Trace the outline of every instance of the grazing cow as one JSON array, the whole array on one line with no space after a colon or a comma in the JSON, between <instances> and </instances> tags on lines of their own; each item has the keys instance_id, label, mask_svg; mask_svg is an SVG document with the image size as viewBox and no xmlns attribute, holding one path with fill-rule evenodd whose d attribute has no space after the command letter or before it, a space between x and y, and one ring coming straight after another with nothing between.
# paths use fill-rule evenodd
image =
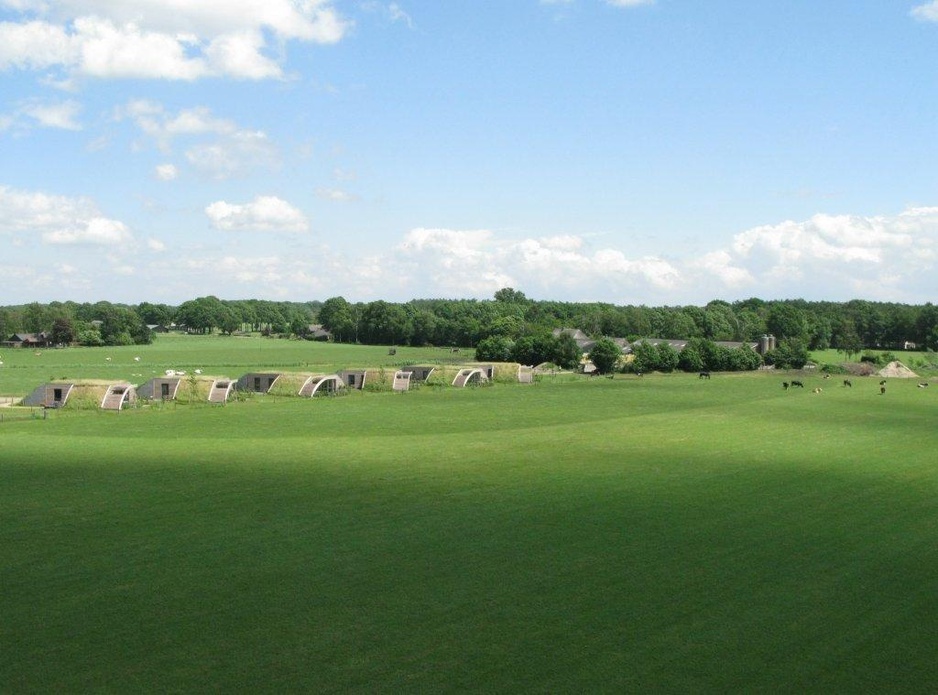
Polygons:
<instances>
[{"instance_id":1,"label":"grazing cow","mask_svg":"<svg viewBox=\"0 0 938 695\"><path fill-rule=\"evenodd\" d=\"M826 379L830 379L831 377L831 375L829 374L824 374L823 378Z\"/></svg>"},{"instance_id":2,"label":"grazing cow","mask_svg":"<svg viewBox=\"0 0 938 695\"><path fill-rule=\"evenodd\" d=\"M887 381L884 379L880 381L879 384L881 387L886 385Z\"/></svg>"},{"instance_id":3,"label":"grazing cow","mask_svg":"<svg viewBox=\"0 0 938 695\"><path fill-rule=\"evenodd\" d=\"M789 382L785 381L782 385L783 385L783 389L787 391L788 390L790 386Z\"/></svg>"},{"instance_id":4,"label":"grazing cow","mask_svg":"<svg viewBox=\"0 0 938 695\"><path fill-rule=\"evenodd\" d=\"M881 385L880 390L880 394L883 395L885 394L886 390L886 389L885 385Z\"/></svg>"},{"instance_id":5,"label":"grazing cow","mask_svg":"<svg viewBox=\"0 0 938 695\"><path fill-rule=\"evenodd\" d=\"M920 388L926 388L930 385L929 384L928 382L922 382L917 385L919 389Z\"/></svg>"},{"instance_id":6,"label":"grazing cow","mask_svg":"<svg viewBox=\"0 0 938 695\"><path fill-rule=\"evenodd\" d=\"M819 394L822 392L822 388L821 387L817 387L813 389L813 393L818 394Z\"/></svg>"},{"instance_id":7,"label":"grazing cow","mask_svg":"<svg viewBox=\"0 0 938 695\"><path fill-rule=\"evenodd\" d=\"M795 387L804 388L804 384L800 381L796 380L792 380L791 383L791 387Z\"/></svg>"},{"instance_id":8,"label":"grazing cow","mask_svg":"<svg viewBox=\"0 0 938 695\"><path fill-rule=\"evenodd\" d=\"M701 371L698 376L699 379L706 379L710 380L711 376L709 371Z\"/></svg>"},{"instance_id":9,"label":"grazing cow","mask_svg":"<svg viewBox=\"0 0 938 695\"><path fill-rule=\"evenodd\" d=\"M848 379L844 379L843 382L843 386L846 387L852 387L852 384L850 380Z\"/></svg>"}]
</instances>

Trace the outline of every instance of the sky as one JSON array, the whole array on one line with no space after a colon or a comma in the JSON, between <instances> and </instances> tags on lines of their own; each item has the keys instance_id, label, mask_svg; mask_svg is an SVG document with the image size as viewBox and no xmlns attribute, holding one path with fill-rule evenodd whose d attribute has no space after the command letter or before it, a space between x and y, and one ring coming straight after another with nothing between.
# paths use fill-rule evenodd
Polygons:
<instances>
[{"instance_id":1,"label":"sky","mask_svg":"<svg viewBox=\"0 0 938 695\"><path fill-rule=\"evenodd\" d=\"M226 299L405 301L416 298L490 298L501 287L514 287L533 299L657 305L704 304L714 299L872 300L920 304L938 300L938 0L789 0L783 3L700 0L0 0L0 305L58 301L177 304L207 294Z\"/></svg>"}]
</instances>

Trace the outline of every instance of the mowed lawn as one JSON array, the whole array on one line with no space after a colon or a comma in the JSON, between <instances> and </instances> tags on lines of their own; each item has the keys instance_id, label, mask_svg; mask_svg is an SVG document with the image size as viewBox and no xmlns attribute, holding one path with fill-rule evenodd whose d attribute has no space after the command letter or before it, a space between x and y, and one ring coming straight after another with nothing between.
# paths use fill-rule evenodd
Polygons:
<instances>
[{"instance_id":1,"label":"mowed lawn","mask_svg":"<svg viewBox=\"0 0 938 695\"><path fill-rule=\"evenodd\" d=\"M852 390L827 382L823 393L781 390L781 375L715 375L710 382L682 375L545 381L535 386L503 385L467 390L428 387L407 394L367 393L313 400L256 397L222 407L169 407L116 413L58 411L50 419L0 424L0 692L152 691L571 692L705 691L934 692L938 689L938 391L892 380L884 396L873 379L855 380Z\"/></svg>"}]
</instances>

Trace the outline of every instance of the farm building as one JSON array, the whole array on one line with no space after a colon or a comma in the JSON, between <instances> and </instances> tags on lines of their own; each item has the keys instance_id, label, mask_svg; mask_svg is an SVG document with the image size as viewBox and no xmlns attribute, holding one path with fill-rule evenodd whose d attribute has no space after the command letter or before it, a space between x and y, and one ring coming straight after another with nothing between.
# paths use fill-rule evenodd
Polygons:
<instances>
[{"instance_id":1,"label":"farm building","mask_svg":"<svg viewBox=\"0 0 938 695\"><path fill-rule=\"evenodd\" d=\"M453 381L452 385L459 388L474 385L479 385L488 382L489 380L484 371L479 368L470 367L460 369Z\"/></svg>"},{"instance_id":2,"label":"farm building","mask_svg":"<svg viewBox=\"0 0 938 695\"><path fill-rule=\"evenodd\" d=\"M332 333L320 324L312 324L307 327L306 337L311 340L318 341L330 341L332 338Z\"/></svg>"},{"instance_id":3,"label":"farm building","mask_svg":"<svg viewBox=\"0 0 938 695\"><path fill-rule=\"evenodd\" d=\"M229 379L215 379L212 383L208 396L208 402L215 403L226 404L236 383L236 382Z\"/></svg>"},{"instance_id":4,"label":"farm building","mask_svg":"<svg viewBox=\"0 0 938 695\"><path fill-rule=\"evenodd\" d=\"M136 405L137 397L137 393L135 387L128 383L122 383L109 386L101 402L101 408L107 410L122 410L124 407Z\"/></svg>"},{"instance_id":5,"label":"farm building","mask_svg":"<svg viewBox=\"0 0 938 695\"><path fill-rule=\"evenodd\" d=\"M409 371L398 370L394 375L394 378L392 384L392 390L402 392L409 390L411 381L413 377L413 373Z\"/></svg>"},{"instance_id":6,"label":"farm building","mask_svg":"<svg viewBox=\"0 0 938 695\"><path fill-rule=\"evenodd\" d=\"M518 368L517 379L519 383L526 384L530 384L534 383L535 368L531 366L527 366L519 365Z\"/></svg>"},{"instance_id":7,"label":"farm building","mask_svg":"<svg viewBox=\"0 0 938 695\"><path fill-rule=\"evenodd\" d=\"M405 372L410 372L412 375L411 380L414 382L426 382L430 377L434 371L434 367L429 366L411 365L400 367L400 371Z\"/></svg>"},{"instance_id":8,"label":"farm building","mask_svg":"<svg viewBox=\"0 0 938 695\"><path fill-rule=\"evenodd\" d=\"M50 335L44 331L37 333L18 333L14 334L4 341L4 345L11 347L36 348L53 346L52 340Z\"/></svg>"},{"instance_id":9,"label":"farm building","mask_svg":"<svg viewBox=\"0 0 938 695\"><path fill-rule=\"evenodd\" d=\"M277 381L282 375L279 373L251 373L243 375L237 382L236 387L239 391L246 391L258 393L268 393Z\"/></svg>"},{"instance_id":10,"label":"farm building","mask_svg":"<svg viewBox=\"0 0 938 695\"><path fill-rule=\"evenodd\" d=\"M158 399L165 400L174 400L177 395L181 379L177 377L159 377L151 379L137 388L137 396L144 399L154 400Z\"/></svg>"},{"instance_id":11,"label":"farm building","mask_svg":"<svg viewBox=\"0 0 938 695\"><path fill-rule=\"evenodd\" d=\"M346 385L348 388L360 390L364 388L367 375L367 370L340 370L338 375Z\"/></svg>"},{"instance_id":12,"label":"farm building","mask_svg":"<svg viewBox=\"0 0 938 695\"><path fill-rule=\"evenodd\" d=\"M25 406L56 408L68 407L73 408L121 410L128 405L136 403L137 395L135 387L127 382L116 383L98 380L86 380L78 382L51 382L38 387L21 402Z\"/></svg>"},{"instance_id":13,"label":"farm building","mask_svg":"<svg viewBox=\"0 0 938 695\"><path fill-rule=\"evenodd\" d=\"M331 375L321 375L309 377L299 391L299 395L310 398L319 395L333 395L341 389L345 388L345 384L337 374Z\"/></svg>"},{"instance_id":14,"label":"farm building","mask_svg":"<svg viewBox=\"0 0 938 695\"><path fill-rule=\"evenodd\" d=\"M34 389L34 391L23 399L22 405L35 407L56 408L63 407L66 403L75 385L72 383L47 383Z\"/></svg>"}]
</instances>

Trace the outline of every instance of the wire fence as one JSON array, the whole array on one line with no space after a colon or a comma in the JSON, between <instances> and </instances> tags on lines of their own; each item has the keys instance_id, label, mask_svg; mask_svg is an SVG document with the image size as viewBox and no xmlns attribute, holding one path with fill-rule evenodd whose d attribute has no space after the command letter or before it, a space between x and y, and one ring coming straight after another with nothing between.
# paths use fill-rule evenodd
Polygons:
<instances>
[{"instance_id":1,"label":"wire fence","mask_svg":"<svg viewBox=\"0 0 938 695\"><path fill-rule=\"evenodd\" d=\"M0 407L0 424L12 422L18 422L30 420L43 420L51 418L50 409L38 407L7 407Z\"/></svg>"}]
</instances>

